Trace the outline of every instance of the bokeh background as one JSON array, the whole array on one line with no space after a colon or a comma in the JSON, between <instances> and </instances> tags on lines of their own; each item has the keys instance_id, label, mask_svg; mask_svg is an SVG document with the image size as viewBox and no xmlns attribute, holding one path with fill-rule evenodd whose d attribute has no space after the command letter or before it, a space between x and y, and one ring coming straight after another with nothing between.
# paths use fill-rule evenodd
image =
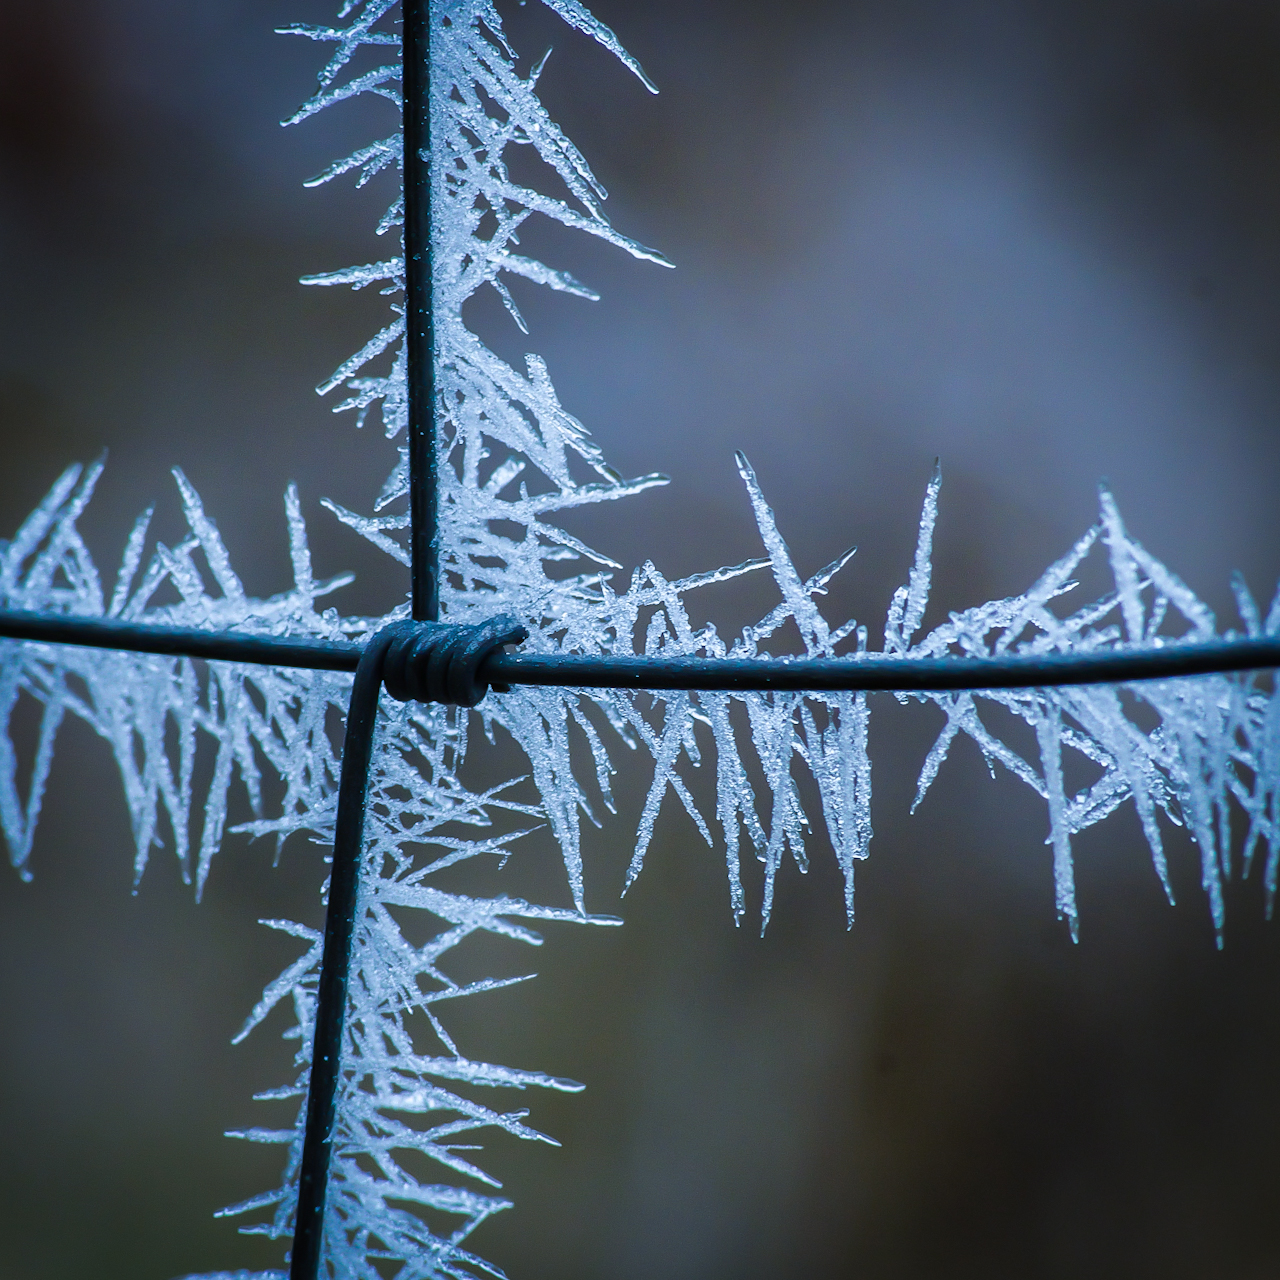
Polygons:
<instances>
[{"instance_id":1,"label":"bokeh background","mask_svg":"<svg viewBox=\"0 0 1280 1280\"><path fill-rule=\"evenodd\" d=\"M520 295L561 394L625 474L665 470L672 485L573 526L629 566L649 556L673 575L746 558L758 549L731 450L749 453L802 570L860 544L831 609L877 624L910 559L919 500L935 454L945 472L934 616L1024 587L1092 521L1097 479L1108 476L1135 533L1226 617L1232 568L1268 599L1280 569L1280 9L1261 0L788 0L598 0L596 6L662 88L657 98L534 4L504 9L523 55L556 45L543 81L547 102L610 189L613 220L678 264L668 273L543 228L527 241L602 290L603 302ZM626 916L622 930L551 929L537 958L495 951L492 963L539 980L459 1007L449 1023L469 1052L586 1081L584 1095L527 1099L560 1149L493 1139L488 1160L517 1204L473 1241L515 1280L1155 1277L1260 1280L1280 1274L1280 924L1267 925L1258 877L1230 887L1225 949L1216 949L1191 847L1172 842L1177 907L1165 905L1132 814L1078 840L1081 943L1055 922L1044 816L1034 798L963 745L914 819L906 811L937 716L885 702L873 719L877 834L857 884L858 923L845 931L837 875L820 841L809 876L785 869L770 931L758 938L759 877L746 923L733 928L721 865L681 814L665 811L646 871L620 908L617 901L644 782L636 766L590 852L588 905ZM375 103L282 131L277 124L309 93L323 50L271 28L332 16L322 0L72 0L54 7L3 0L0 74L0 524L8 535L67 463L112 453L87 530L110 567L136 512L156 500L162 538L179 528L169 466L180 465L206 498L252 591L278 590L288 574L280 493L300 483L320 570L360 572L341 603L350 612L387 608L404 583L318 506L322 495L366 510L390 465L390 445L319 402L311 388L364 340L383 312L379 298L299 288L296 277L386 253L368 234L385 192L300 184L381 121ZM276 1263L280 1253L212 1212L275 1182L278 1152L221 1139L223 1129L269 1121L248 1095L288 1077L288 1049L268 1032L233 1050L228 1043L262 986L296 951L258 917L317 918L318 850L229 842L199 907L163 851L131 897L131 843L112 763L89 731L65 728L28 885L0 875L0 1272L8 1280L148 1280ZM505 352L524 348L482 305L475 319ZM730 620L754 601L728 592L705 607ZM552 899L565 893L549 859L533 875Z\"/></svg>"}]
</instances>

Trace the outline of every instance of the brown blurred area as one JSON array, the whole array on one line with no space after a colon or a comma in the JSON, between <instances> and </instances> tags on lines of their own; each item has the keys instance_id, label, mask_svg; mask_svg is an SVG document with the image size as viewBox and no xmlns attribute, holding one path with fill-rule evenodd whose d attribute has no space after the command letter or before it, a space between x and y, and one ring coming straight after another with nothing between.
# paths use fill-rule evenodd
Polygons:
<instances>
[{"instance_id":1,"label":"brown blurred area","mask_svg":"<svg viewBox=\"0 0 1280 1280\"><path fill-rule=\"evenodd\" d=\"M731 450L752 459L801 569L811 572L855 541L861 549L830 598L831 615L878 623L910 560L918 504L935 454L945 469L932 615L1022 589L1092 521L1097 479L1107 476L1136 535L1228 619L1233 568L1268 600L1280 569L1280 11L1257 0L750 3L600 0L596 6L662 89L657 98L534 4L503 8L524 56L556 46L543 80L547 103L610 189L613 221L678 264L668 273L540 227L524 243L601 289L603 302L518 293L562 397L625 474L665 470L672 485L571 526L629 566L649 556L674 575L758 554ZM462 1003L447 1021L466 1052L585 1081L584 1095L513 1098L562 1148L491 1139L487 1161L516 1203L472 1241L515 1280L754 1280L758 1277L1263 1279L1280 1273L1280 924L1266 924L1259 876L1231 886L1224 950L1216 950L1192 846L1171 841L1177 907L1166 906L1131 813L1077 840L1081 943L1056 923L1040 803L961 746L915 817L906 816L936 714L884 700L873 716L876 836L857 883L858 923L846 932L831 852L815 837L810 875L784 870L769 933L758 938L760 876L748 868L752 913L734 929L719 855L667 807L642 878L617 904L645 782L640 761L622 759L619 811L588 848L588 906L626 917L622 930L549 929L542 952L484 957L538 981ZM320 572L358 571L341 607L380 612L404 592L399 572L335 524L318 499L367 510L394 456L374 426L359 434L311 391L380 321L383 299L299 288L296 278L387 252L369 233L386 192L300 184L387 119L371 105L281 131L276 123L309 94L322 50L271 28L333 17L328 0L74 1L50 9L4 0L0 84L0 532L8 536L68 462L112 452L86 531L109 573L136 512L157 500L159 537L179 528L169 467L179 464L204 496L251 591L268 594L288 580L281 492L299 482ZM221 1138L224 1129L279 1121L249 1096L289 1077L280 1024L228 1045L261 988L297 951L257 918L317 919L318 849L229 841L199 906L163 849L131 897L132 840L110 756L82 725L64 729L33 858L34 882L0 875L0 1276L7 1280L145 1280L277 1264L280 1253L212 1212L275 1183L278 1154ZM552 866L514 860L513 885L564 899ZM764 597L746 588L705 601L725 627ZM483 299L474 320L505 354L525 347Z\"/></svg>"}]
</instances>

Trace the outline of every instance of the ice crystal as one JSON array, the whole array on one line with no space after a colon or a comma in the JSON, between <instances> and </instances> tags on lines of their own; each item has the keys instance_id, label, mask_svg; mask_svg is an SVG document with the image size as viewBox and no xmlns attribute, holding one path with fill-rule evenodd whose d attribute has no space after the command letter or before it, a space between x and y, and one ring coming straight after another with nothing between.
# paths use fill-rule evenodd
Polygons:
<instances>
[{"instance_id":1,"label":"ice crystal","mask_svg":"<svg viewBox=\"0 0 1280 1280\"><path fill-rule=\"evenodd\" d=\"M971 737L991 767L998 762L1042 796L1048 807L1057 911L1078 931L1070 839L1132 799L1165 894L1172 896L1157 813L1186 830L1200 849L1201 878L1221 944L1223 881L1232 871L1232 809L1237 809L1247 825L1242 858L1246 875L1258 849L1265 849L1264 881L1270 913L1280 867L1280 706L1270 674L1247 673L1110 685L914 696L934 702L946 715L945 724L921 771L916 802L920 802L958 735ZM1031 654L1151 648L1209 640L1217 635L1214 613L1127 532L1110 491L1100 490L1100 519L1022 595L964 610L913 644L927 597L929 552L936 506L936 477L921 518L919 550L909 585L896 593L885 634L885 650L908 656ZM1104 551L1115 589L1100 600L1062 616L1049 603L1075 590L1073 577L1088 555ZM979 703L1002 707L1035 729L1038 767L1006 744L978 714ZM1263 621L1249 591L1237 577L1236 595L1248 635L1280 634L1280 592ZM1095 778L1072 796L1064 786L1064 747L1089 765Z\"/></svg>"},{"instance_id":2,"label":"ice crystal","mask_svg":"<svg viewBox=\"0 0 1280 1280\"><path fill-rule=\"evenodd\" d=\"M494 289L522 331L528 330L503 277L516 276L591 300L597 296L572 276L515 252L521 227L535 212L612 244L639 258L661 263L661 256L614 230L601 209L606 193L579 152L548 115L535 93L545 57L523 78L492 4L465 0L432 5L433 55L431 86L434 312L441 442L439 501L443 616L462 621L502 612L552 619L595 597L601 570L619 566L548 522L558 511L632 495L664 481L659 475L622 481L579 422L561 406L542 359L529 353L519 371L490 351L462 320L463 304L484 287ZM361 424L377 408L389 439L404 435L407 424L403 305L396 304L391 322L319 386L323 394L342 386L350 393L334 411L357 410ZM377 24L395 7L384 0L346 6L355 19L346 29L295 27L288 31L338 46L320 77L320 90L287 124L358 93L379 93L399 103L399 62L338 81L360 46L389 43ZM405 450L369 517L333 507L339 518L407 565L409 557L400 532L408 528ZM403 253L385 260L305 278L313 285L382 286L397 294L404 291ZM398 132L338 162L313 180L319 184L359 168L361 183L402 158ZM568 192L570 200L553 198L514 181L506 166L510 148L530 148ZM573 0L545 0L549 8L615 53L647 85L645 75L612 34ZM378 224L380 234L401 227L403 207L399 196ZM390 367L378 374L370 367L391 350Z\"/></svg>"},{"instance_id":3,"label":"ice crystal","mask_svg":"<svg viewBox=\"0 0 1280 1280\"><path fill-rule=\"evenodd\" d=\"M466 1246L473 1229L508 1202L458 1139L485 1128L542 1140L523 1112L491 1109L471 1095L480 1088L579 1088L571 1081L469 1059L448 1035L440 1005L524 978L457 983L443 965L450 950L478 931L536 945L531 920L617 923L586 912L580 822L614 806L609 783L618 751L643 751L654 763L626 883L641 871L660 808L671 792L708 843L723 842L733 916L744 916L743 845L764 865L761 922L767 924L785 857L807 868L809 831L820 815L844 881L845 914L853 922L855 862L867 857L872 833L868 695L848 693L632 692L518 688L468 710L383 702L375 747L325 1236L327 1264L341 1280L373 1280L396 1262L399 1280L495 1272ZM765 553L760 559L673 582L648 562L615 590L616 564L552 523L558 511L636 494L662 478L621 479L559 400L537 355L512 368L463 323L463 303L490 287L525 331L505 275L594 298L567 273L515 253L524 220L538 213L656 263L661 257L614 230L602 212L603 189L536 97L541 61L523 74L488 0L438 0L433 5L432 156L443 617L464 623L505 611L527 623L531 651L765 658L782 634L798 634L805 655L850 661L1079 652L1197 643L1219 634L1212 612L1130 535L1105 490L1099 522L1023 594L963 610L925 633L940 475L928 483L914 562L889 607L880 653L856 619L830 624L818 604L853 551L806 578L797 568L749 463L737 460ZM254 835L332 837L338 763L330 728L346 709L349 676L2 642L0 712L6 731L23 696L43 708L32 762L21 770L7 732L0 740L0 817L15 867L25 876L56 734L67 713L81 718L112 745L136 839L135 879L165 839L200 893L227 823L229 793L238 778L255 816L241 828ZM1240 674L1100 687L903 695L936 706L945 720L919 775L918 804L961 735L1045 800L1058 912L1076 929L1071 838L1132 800L1167 892L1161 821L1185 826L1200 849L1202 879L1218 931L1235 827L1244 826L1243 869L1261 854L1269 903L1280 867L1280 710L1270 677ZM296 491L284 500L295 583L269 600L247 597L197 493L175 472L189 533L175 546L146 549L149 512L135 525L109 598L76 526L102 468L70 469L0 554L0 605L7 608L236 631L360 640L408 611L350 619L317 604L346 579L314 580ZM292 1011L296 1077L260 1097L300 1108L294 1126L238 1130L236 1137L286 1148L282 1185L223 1212L261 1215L244 1230L284 1239L292 1233L321 936L313 924L264 920L299 940L300 956L266 988L241 1037L281 1006ZM402 247L381 261L309 277L307 284L379 286L393 299L389 322L323 384L364 422L375 409L389 438L403 437L406 423ZM337 25L288 28L335 50L295 122L361 94L401 102L394 0L344 0ZM559 842L571 907L446 892L431 877L469 858L507 859L541 825ZM768 571L779 603L731 641L691 621L685 598L695 589L745 573ZM464 777L469 733L507 733L524 752L536 797L509 785L476 791ZM355 531L404 564L407 478L403 451L371 513L331 509ZM331 165L314 183L353 173L360 184L403 163L396 130ZM1105 557L1114 586L1101 600L1068 613L1061 607L1086 556ZM576 0L543 0L549 9L611 51L647 85L642 69ZM550 197L511 178L506 155L530 147L563 194ZM1235 588L1248 634L1280 633L1280 597L1265 617L1241 582ZM686 776L714 756L714 801L704 814ZM1003 730L1010 716L1030 726L1037 751L1027 759ZM402 917L435 921L424 945L409 941ZM412 1206L453 1216L455 1229L438 1234ZM199 795L195 757L205 739L214 759ZM263 768L283 781L279 804L264 803ZM431 1160L444 1182L421 1181L408 1154ZM821 815L804 811L803 773L815 783ZM403 220L397 197L377 228L394 234ZM1082 762L1093 779L1074 792L1066 783Z\"/></svg>"},{"instance_id":4,"label":"ice crystal","mask_svg":"<svg viewBox=\"0 0 1280 1280\"><path fill-rule=\"evenodd\" d=\"M135 884L167 831L185 877L200 893L225 829L228 792L237 776L255 813L262 813L262 763L284 783L284 794L271 821L260 826L284 834L296 828L324 832L332 827L338 760L325 723L331 712L344 712L350 683L344 675L215 663L202 673L187 659L5 641L0 676L0 715L6 728L23 693L43 705L35 759L22 798L11 735L0 736L0 816L13 864L24 878L58 727L68 712L81 718L111 745L118 765L135 838ZM151 510L141 516L131 532L109 600L76 525L102 471L101 462L88 469L71 466L0 553L0 595L4 608L111 618L149 624L334 638L362 635L368 624L341 621L332 610L320 611L316 602L350 580L345 576L318 583L313 577L297 492L291 485L285 500L294 573L293 589L266 600L249 598L232 569L218 530L184 476L175 472L189 533L172 549L159 542L142 565ZM196 794L193 765L201 738L215 742L212 773L202 796Z\"/></svg>"}]
</instances>

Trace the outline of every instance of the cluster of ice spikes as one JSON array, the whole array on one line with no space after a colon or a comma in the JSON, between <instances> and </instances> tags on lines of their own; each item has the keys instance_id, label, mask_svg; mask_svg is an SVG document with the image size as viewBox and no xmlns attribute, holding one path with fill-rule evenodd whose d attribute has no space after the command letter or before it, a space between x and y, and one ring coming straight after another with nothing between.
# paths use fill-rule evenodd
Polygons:
<instances>
[{"instance_id":1,"label":"cluster of ice spikes","mask_svg":"<svg viewBox=\"0 0 1280 1280\"><path fill-rule=\"evenodd\" d=\"M472 1230L508 1202L455 1138L485 1127L539 1139L521 1111L494 1111L472 1096L481 1088L578 1088L571 1081L471 1060L452 1042L436 1006L519 978L458 984L442 965L448 951L478 931L536 944L529 920L618 923L585 913L580 822L613 805L609 784L619 746L649 754L654 765L627 883L640 871L662 801L671 790L709 844L723 843L735 919L746 911L740 864L743 843L764 866L763 924L787 853L805 869L808 827L799 779L812 775L852 921L854 862L867 856L872 830L867 695L594 692L527 688L490 696L476 712L384 702L375 754L325 1241L328 1265L340 1280L374 1280L394 1263L399 1280L495 1272L467 1248ZM536 97L540 63L523 75L487 0L439 0L432 6L436 317L443 430L440 453L444 617L461 622L509 612L527 622L534 651L760 657L780 631L798 631L806 655L874 662L865 626L827 623L816 603L849 554L806 579L796 568L747 461L738 459L766 555L748 563L673 582L647 562L620 592L610 582L617 565L550 523L557 511L636 494L661 478L622 481L558 400L541 361L530 354L520 372L495 355L462 322L463 303L488 285L525 328L503 274L594 297L567 274L514 253L521 224L535 212L657 262L662 259L613 230L600 209L605 193ZM256 816L240 830L331 840L338 764L329 725L349 695L349 676L3 642L0 648L0 816L15 867L25 876L56 731L69 712L108 740L120 768L136 841L135 878L166 838L199 893L225 829L229 790L237 776ZM1111 687L910 696L938 705L946 721L919 777L922 797L958 735L963 735L1045 799L1059 913L1076 929L1071 837L1132 800L1167 890L1161 821L1186 826L1200 848L1203 882L1219 929L1234 827L1245 826L1244 869L1261 849L1269 901L1280 861L1280 709L1269 677L1225 676ZM361 640L393 618L344 618L316 603L346 580L314 581L296 492L285 495L294 587L268 600L248 598L195 491L175 472L190 533L176 546L145 551L149 513L134 528L109 600L76 526L101 468L69 470L0 554L0 607L203 628ZM1204 640L1219 634L1210 610L1129 535L1105 492L1100 521L1025 593L957 613L924 635L939 479L927 491L914 566L889 607L883 653L907 658L1088 651ZM265 990L241 1037L279 1006L291 1007L296 1077L261 1098L298 1105L296 1125L237 1134L288 1149L281 1186L224 1212L267 1214L245 1230L283 1239L291 1236L321 941L315 925L265 921L301 939L303 954ZM296 121L362 93L383 97L399 112L399 39L393 0L346 0L336 26L289 29L336 49ZM361 421L377 405L388 437L404 436L403 254L309 279L312 284L380 285L393 299L391 322L321 388L345 387ZM571 908L445 892L430 881L441 869L478 856L506 860L539 825L555 835L567 870ZM691 623L684 597L702 585L766 569L778 586L779 604L731 643ZM525 755L536 799L513 799L514 784L474 791L465 780L468 732L506 733ZM332 508L348 526L407 564L404 451L370 515ZM331 166L316 182L357 171L360 183L402 164L397 130ZM1114 588L1098 603L1067 613L1058 604L1089 554L1107 556ZM569 195L555 199L513 181L505 158L514 147L531 147ZM21 770L7 730L22 698L42 707L33 760ZM543 3L617 55L643 81L641 69L575 0ZM700 811L683 771L700 766L709 747L716 775L714 814ZM1035 758L1020 756L990 721L1006 711L1034 729ZM1240 615L1249 634L1280 632L1280 599L1265 617L1238 583ZM424 946L410 943L397 919L403 910L439 923ZM430 1158L448 1180L428 1183L409 1171L411 1152ZM202 743L215 757L208 787L197 795L194 764ZM1074 794L1065 785L1064 752L1093 772ZM264 765L283 782L283 800L267 809L261 784ZM410 1205L453 1216L455 1228L440 1234ZM394 233L402 219L396 198L377 229ZM426 1046L411 1028L424 1015L434 1041ZM570 743L580 734L590 759L579 759Z\"/></svg>"}]
</instances>

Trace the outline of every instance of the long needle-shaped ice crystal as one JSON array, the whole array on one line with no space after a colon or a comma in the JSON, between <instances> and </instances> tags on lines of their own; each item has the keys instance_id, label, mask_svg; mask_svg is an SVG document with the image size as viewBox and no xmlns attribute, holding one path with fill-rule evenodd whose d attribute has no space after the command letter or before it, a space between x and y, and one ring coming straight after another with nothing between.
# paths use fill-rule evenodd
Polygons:
<instances>
[{"instance_id":1,"label":"long needle-shaped ice crystal","mask_svg":"<svg viewBox=\"0 0 1280 1280\"><path fill-rule=\"evenodd\" d=\"M802 774L812 777L852 923L854 862L867 857L872 830L866 694L656 693L527 688L490 696L476 712L384 702L375 749L325 1238L328 1263L340 1280L375 1280L392 1267L399 1280L495 1272L466 1247L474 1227L507 1203L458 1138L485 1127L539 1139L521 1112L491 1110L476 1090L579 1087L539 1072L476 1062L455 1046L441 1017L445 1004L522 978L457 983L443 965L451 949L478 931L537 944L527 921L617 922L585 914L580 821L614 805L609 786L617 746L642 749L654 762L627 883L641 870L662 802L672 793L707 841L723 840L734 918L746 913L740 862L743 838L765 868L761 920L767 924L785 855L808 867ZM442 616L460 622L513 612L529 626L533 651L757 658L794 626L806 655L875 663L864 625L827 622L818 603L852 551L809 577L799 572L747 459L737 459L765 552L763 558L674 582L646 562L619 593L611 585L616 564L551 523L557 511L636 494L662 478L621 479L559 400L537 355L515 370L465 326L462 306L489 286L527 332L504 276L594 298L568 273L517 254L519 228L536 213L656 263L663 259L613 229L601 210L605 192L535 94L541 62L523 75L487 0L438 0L431 6L435 317L440 405ZM349 676L1 642L0 655L0 817L15 867L25 877L57 729L69 712L109 741L120 769L136 842L135 879L165 839L200 892L226 825L228 794L238 777L256 817L241 828L255 835L332 837L337 769L330 722L346 708ZM1243 868L1261 854L1269 905L1280 869L1280 709L1270 677L1216 676L1124 686L909 695L938 706L945 721L920 773L918 804L960 735L1044 798L1058 911L1076 932L1071 837L1132 800L1167 892L1161 821L1185 826L1197 844L1215 928L1222 930L1222 882L1231 872L1233 819L1244 825ZM189 532L177 546L146 549L149 512L135 526L109 597L76 526L101 469L70 469L0 554L0 607L183 626L360 640L408 611L349 619L316 603L346 580L315 581L296 491L285 496L294 586L266 601L247 597L198 495L175 472ZM926 634L938 473L927 487L914 564L887 611L883 655L909 658L1096 651L1202 641L1218 634L1212 613L1129 534L1106 491L1098 524L1023 594L955 613ZM364 94L401 106L394 0L344 0L337 25L288 29L334 48L315 95L293 120ZM319 389L343 388L361 423L376 406L389 438L405 435L402 246L381 261L308 278L310 284L378 285L393 298L390 321ZM443 891L431 876L470 858L507 859L541 825L560 846L572 905L557 907ZM299 939L302 953L265 991L241 1036L283 1005L292 1008L296 1079L262 1098L300 1108L308 1077L321 935L312 924L265 921ZM698 587L767 568L780 602L729 644L710 626L694 629L683 599ZM293 1234L302 1111L295 1125L236 1134L288 1148L282 1185L225 1212L270 1214L245 1230L283 1239ZM464 777L469 732L506 732L524 752L535 796L508 785L476 791ZM332 508L343 522L404 564L407 478L403 451L370 514ZM361 184L402 164L398 129L330 166L315 183L353 172ZM1100 601L1067 613L1058 609L1086 555L1106 555L1115 587ZM640 67L576 0L543 0L549 9L611 51L648 86ZM7 730L22 698L42 707L34 751L22 769ZM521 146L535 153L561 195L549 196L511 178L506 156ZM1032 726L1036 757L1021 756L981 712L996 708ZM1280 634L1280 597L1265 616L1238 582L1239 611L1249 635ZM714 754L715 812L701 813L685 775ZM426 943L412 944L399 923L405 913L437 923ZM261 785L264 766L284 782L281 802L267 809ZM1066 754L1092 769L1089 785L1069 791ZM456 1228L439 1233L412 1206L453 1217ZM201 791L195 761L206 739L214 762ZM381 235L401 227L398 193L377 228ZM421 1180L412 1153L434 1162L445 1182ZM590 752L580 760L570 744L580 733Z\"/></svg>"}]
</instances>

